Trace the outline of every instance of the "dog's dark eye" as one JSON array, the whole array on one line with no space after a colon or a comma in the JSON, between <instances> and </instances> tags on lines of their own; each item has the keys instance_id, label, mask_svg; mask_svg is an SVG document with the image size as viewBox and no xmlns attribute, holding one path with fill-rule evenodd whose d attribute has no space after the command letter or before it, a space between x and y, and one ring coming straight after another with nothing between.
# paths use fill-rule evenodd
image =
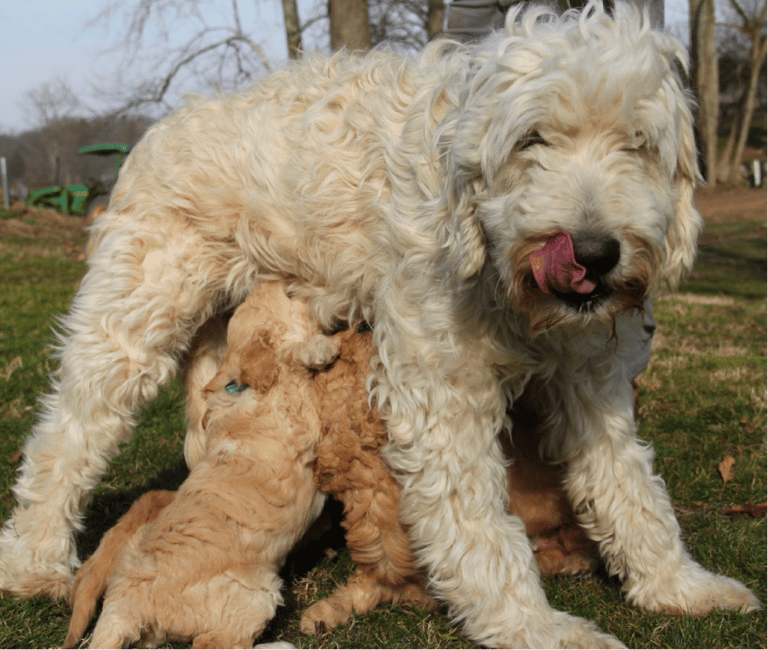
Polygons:
<instances>
[{"instance_id":1,"label":"dog's dark eye","mask_svg":"<svg viewBox=\"0 0 768 650\"><path fill-rule=\"evenodd\" d=\"M548 144L543 137L536 131L532 131L521 138L518 142L516 147L517 151L524 151L538 145L545 146Z\"/></svg>"},{"instance_id":2,"label":"dog's dark eye","mask_svg":"<svg viewBox=\"0 0 768 650\"><path fill-rule=\"evenodd\" d=\"M648 145L647 139L645 135L642 131L636 131L633 135L629 137L627 142L623 149L624 151L631 152L641 151L646 149Z\"/></svg>"},{"instance_id":3,"label":"dog's dark eye","mask_svg":"<svg viewBox=\"0 0 768 650\"><path fill-rule=\"evenodd\" d=\"M225 389L228 394L233 395L241 393L250 387L246 384L238 384L235 380L226 385Z\"/></svg>"}]
</instances>

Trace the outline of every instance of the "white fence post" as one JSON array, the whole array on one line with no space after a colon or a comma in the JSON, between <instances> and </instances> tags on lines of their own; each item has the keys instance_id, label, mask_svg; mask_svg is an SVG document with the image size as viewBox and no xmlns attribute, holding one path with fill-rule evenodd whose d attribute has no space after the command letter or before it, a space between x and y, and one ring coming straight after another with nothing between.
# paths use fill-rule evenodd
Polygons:
<instances>
[{"instance_id":1,"label":"white fence post","mask_svg":"<svg viewBox=\"0 0 768 650\"><path fill-rule=\"evenodd\" d=\"M0 176L2 180L3 201L3 205L5 210L9 210L10 206L7 169L6 161L6 157L0 157Z\"/></svg>"}]
</instances>

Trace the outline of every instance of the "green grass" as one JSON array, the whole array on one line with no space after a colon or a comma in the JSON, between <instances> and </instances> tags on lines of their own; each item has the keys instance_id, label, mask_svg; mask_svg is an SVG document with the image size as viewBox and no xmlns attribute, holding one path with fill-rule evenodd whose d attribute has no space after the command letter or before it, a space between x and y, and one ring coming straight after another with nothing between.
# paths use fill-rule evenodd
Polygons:
<instances>
[{"instance_id":1,"label":"green grass","mask_svg":"<svg viewBox=\"0 0 768 650\"><path fill-rule=\"evenodd\" d=\"M764 519L728 513L730 507L766 501L766 326L765 223L721 224L711 228L695 271L679 295L658 301L654 312L660 324L653 361L641 379L640 436L655 444L657 469L666 479L689 551L702 565L744 581L766 602L766 529ZM0 516L4 521L14 504L10 489L18 463L17 454L31 426L37 396L47 388L47 374L56 366L49 356L55 315L64 313L85 267L72 256L51 257L41 253L41 243L20 238L3 241L0 249ZM301 635L298 629L300 611L344 581L353 568L347 552L328 558L321 551L337 539L331 532L318 544L299 553L286 572L286 603L262 640L284 639L302 647L472 647L441 612L427 613L408 607L383 607L317 639ZM544 584L553 606L596 621L601 628L635 647L766 647L766 612L745 615L720 611L698 619L645 614L625 604L616 582L601 574L582 579L554 578ZM92 552L100 538L137 496L148 489L176 487L185 477L182 452L184 426L180 384L176 382L143 411L134 437L113 463L90 504L78 545L82 558ZM0 647L50 647L62 642L68 622L69 606L40 598L20 600L0 595ZM735 459L735 478L725 484L716 468L728 453Z\"/></svg>"}]
</instances>

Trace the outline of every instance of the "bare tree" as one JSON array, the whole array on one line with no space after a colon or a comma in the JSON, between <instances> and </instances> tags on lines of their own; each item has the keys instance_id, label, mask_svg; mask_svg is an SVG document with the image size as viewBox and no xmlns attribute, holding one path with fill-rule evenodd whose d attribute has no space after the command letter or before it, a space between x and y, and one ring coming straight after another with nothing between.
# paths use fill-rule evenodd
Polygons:
<instances>
[{"instance_id":1,"label":"bare tree","mask_svg":"<svg viewBox=\"0 0 768 650\"><path fill-rule=\"evenodd\" d=\"M168 95L174 85L181 85L190 78L195 78L199 87L201 78L209 86L225 90L234 88L250 80L262 71L271 69L271 64L263 49L243 27L238 0L229 0L229 7L222 24L214 25L201 13L201 0L139 0L129 3L112 0L92 21L90 26L107 25L120 14L125 26L123 40L113 48L123 57L124 66L113 78L112 89L107 92L118 104L117 112L125 112L152 104L168 106ZM176 33L182 24L192 34L180 45L171 44L171 23ZM149 75L129 78L130 71L137 68L151 71ZM149 48L147 44L149 32L159 43L158 48ZM298 51L301 43L289 39L289 52Z\"/></svg>"},{"instance_id":2,"label":"bare tree","mask_svg":"<svg viewBox=\"0 0 768 650\"><path fill-rule=\"evenodd\" d=\"M33 117L34 125L40 127L44 127L70 116L82 105L77 95L71 88L66 80L58 76L41 84L25 93L22 103Z\"/></svg>"},{"instance_id":3,"label":"bare tree","mask_svg":"<svg viewBox=\"0 0 768 650\"><path fill-rule=\"evenodd\" d=\"M237 88L272 67L266 53L253 34L244 28L238 0L229 0L225 6L222 24L212 24L208 4L200 0L110 0L90 25L106 25L120 16L125 27L123 39L113 48L124 58L125 64L112 78L112 88L106 93L118 106L116 113L131 111L149 105L171 107L173 90L186 85L198 88L202 85L225 91ZM331 49L370 49L371 41L367 0L322 0L322 5L313 7L316 14L302 23L300 19L296 0L281 0L289 58L297 58L302 50L306 30L324 21L329 26ZM171 34L186 33L191 35L180 45L172 42ZM134 74L137 69L150 70L149 74ZM257 5L262 0L250 0Z\"/></svg>"},{"instance_id":4,"label":"bare tree","mask_svg":"<svg viewBox=\"0 0 768 650\"><path fill-rule=\"evenodd\" d=\"M49 183L56 185L71 182L69 165L65 159L62 167L62 152L66 151L71 143L71 131L67 127L73 119L73 114L80 106L80 100L64 79L57 77L26 92L22 103L30 112L39 131L39 150L44 156L44 164L41 160L41 166Z\"/></svg>"},{"instance_id":5,"label":"bare tree","mask_svg":"<svg viewBox=\"0 0 768 650\"><path fill-rule=\"evenodd\" d=\"M385 43L394 48L404 52L412 52L417 51L425 45L428 39L428 3L423 0L369 0L369 20L371 32L371 40L373 45Z\"/></svg>"},{"instance_id":6,"label":"bare tree","mask_svg":"<svg viewBox=\"0 0 768 650\"><path fill-rule=\"evenodd\" d=\"M282 0L283 11L289 58L295 59L299 57L302 49L302 32L300 24L297 4L296 0Z\"/></svg>"},{"instance_id":7,"label":"bare tree","mask_svg":"<svg viewBox=\"0 0 768 650\"><path fill-rule=\"evenodd\" d=\"M728 184L735 184L738 179L742 160L756 104L758 84L761 72L764 67L766 58L766 0L728 0L729 8L729 19L723 26L731 32L742 37L731 39L744 44L743 49L749 52L749 56L742 59L748 68L747 82L743 87L736 114L733 119L726 145L720 160L719 170Z\"/></svg>"}]
</instances>

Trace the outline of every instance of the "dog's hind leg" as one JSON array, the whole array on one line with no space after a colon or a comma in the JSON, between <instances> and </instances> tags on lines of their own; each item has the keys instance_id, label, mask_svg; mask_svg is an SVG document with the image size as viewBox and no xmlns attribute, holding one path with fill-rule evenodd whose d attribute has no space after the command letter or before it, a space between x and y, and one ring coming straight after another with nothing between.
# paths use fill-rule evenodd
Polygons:
<instances>
[{"instance_id":1,"label":"dog's hind leg","mask_svg":"<svg viewBox=\"0 0 768 650\"><path fill-rule=\"evenodd\" d=\"M72 530L78 526L81 509L118 448L118 444L130 438L135 412L157 394L158 387L171 379L195 331L216 311L223 299L227 270L222 268L221 256L205 255L205 243L168 215L159 216L154 224L120 222L120 215L103 215L102 232L69 313L61 322L60 367L52 383L52 391L42 399L39 419L24 449L24 462L13 490L18 504L0 534L0 589L19 595L46 594L56 597L65 597L77 559Z\"/></svg>"}]
</instances>

